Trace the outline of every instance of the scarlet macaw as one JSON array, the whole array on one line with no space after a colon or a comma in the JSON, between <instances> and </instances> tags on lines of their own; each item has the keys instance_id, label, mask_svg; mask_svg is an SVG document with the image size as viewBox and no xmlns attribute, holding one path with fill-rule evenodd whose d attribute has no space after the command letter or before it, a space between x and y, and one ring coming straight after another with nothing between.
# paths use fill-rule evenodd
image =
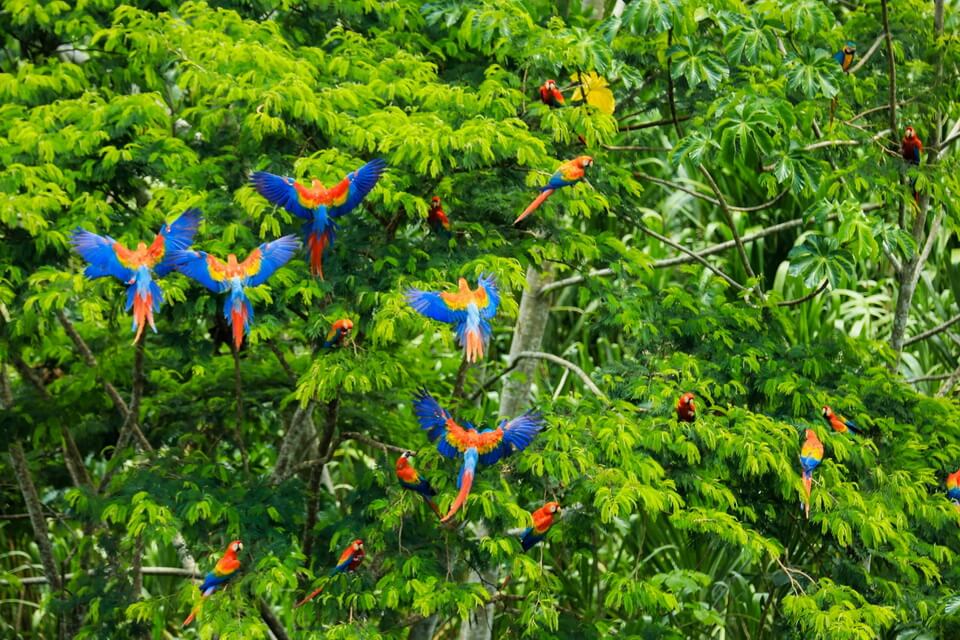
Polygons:
<instances>
[{"instance_id":1,"label":"scarlet macaw","mask_svg":"<svg viewBox=\"0 0 960 640\"><path fill-rule=\"evenodd\" d=\"M854 61L856 53L856 44L852 42L847 42L843 49L834 54L833 58L840 64L843 72L847 73L851 67Z\"/></svg>"},{"instance_id":2,"label":"scarlet macaw","mask_svg":"<svg viewBox=\"0 0 960 640\"><path fill-rule=\"evenodd\" d=\"M494 278L481 275L476 289L471 290L463 277L458 280L459 289L457 293L423 291L415 288L408 289L406 295L408 303L419 313L429 318L454 325L458 340L465 350L465 355L468 362L475 362L482 357L492 335L492 331L489 322L495 315L500 301L500 297Z\"/></svg>"},{"instance_id":3,"label":"scarlet macaw","mask_svg":"<svg viewBox=\"0 0 960 640\"><path fill-rule=\"evenodd\" d=\"M395 467L396 475L399 483L403 488L420 494L428 505L440 519L441 515L436 504L432 499L437 493L430 484L428 480L420 475L410 462L410 460L415 454L407 450L399 456L396 462Z\"/></svg>"},{"instance_id":4,"label":"scarlet macaw","mask_svg":"<svg viewBox=\"0 0 960 640\"><path fill-rule=\"evenodd\" d=\"M916 134L912 125L905 128L905 134L902 140L901 147L901 155L907 163L919 166L921 159L921 154L923 147L922 142ZM915 177L911 182L911 186L913 190L913 195L915 200L919 205L919 195L915 188L916 182Z\"/></svg>"},{"instance_id":5,"label":"scarlet macaw","mask_svg":"<svg viewBox=\"0 0 960 640\"><path fill-rule=\"evenodd\" d=\"M533 526L526 529L520 534L522 549L526 552L545 538L548 531L554 523L555 516L562 510L558 502L552 501L546 503L539 509L531 513L533 521Z\"/></svg>"},{"instance_id":6,"label":"scarlet macaw","mask_svg":"<svg viewBox=\"0 0 960 640\"><path fill-rule=\"evenodd\" d=\"M71 244L84 259L90 263L83 273L90 279L109 276L114 276L128 285L126 310L134 309L132 329L136 331L135 342L140 341L146 323L156 332L153 314L160 309L163 300L162 291L151 276L163 277L173 269L170 259L171 252L188 248L197 230L201 216L199 209L190 209L177 218L173 223L163 225L149 247L143 242L138 243L137 249L131 250L109 236L103 237L79 228L74 231L71 238Z\"/></svg>"},{"instance_id":7,"label":"scarlet macaw","mask_svg":"<svg viewBox=\"0 0 960 640\"><path fill-rule=\"evenodd\" d=\"M252 306L244 292L244 288L257 286L267 281L273 273L288 262L300 245L296 237L289 235L261 245L239 264L234 253L229 254L226 263L203 251L177 251L170 256L177 270L217 293L229 291L224 307L224 316L232 328L235 347L238 351L254 315Z\"/></svg>"},{"instance_id":8,"label":"scarlet macaw","mask_svg":"<svg viewBox=\"0 0 960 640\"><path fill-rule=\"evenodd\" d=\"M518 217L513 224L515 225L531 214L557 189L574 185L580 182L584 179L586 169L593 165L593 159L589 156L579 156L574 159L562 164L552 176L546 186L541 188L541 193Z\"/></svg>"},{"instance_id":9,"label":"scarlet macaw","mask_svg":"<svg viewBox=\"0 0 960 640\"><path fill-rule=\"evenodd\" d=\"M564 96L553 79L548 79L539 89L540 101L552 108L564 106Z\"/></svg>"},{"instance_id":10,"label":"scarlet macaw","mask_svg":"<svg viewBox=\"0 0 960 640\"><path fill-rule=\"evenodd\" d=\"M681 395L678 400L676 406L677 421L688 422L694 422L696 417L695 396L692 392L688 392Z\"/></svg>"},{"instance_id":11,"label":"scarlet macaw","mask_svg":"<svg viewBox=\"0 0 960 640\"><path fill-rule=\"evenodd\" d=\"M331 577L339 573L352 572L356 570L362 563L365 556L364 547L364 543L362 539L356 539L343 551L339 558L338 563L331 571L328 575ZM294 608L297 608L308 602L318 595L323 591L324 586L321 586L295 605Z\"/></svg>"},{"instance_id":12,"label":"scarlet macaw","mask_svg":"<svg viewBox=\"0 0 960 640\"><path fill-rule=\"evenodd\" d=\"M453 459L463 456L463 462L458 479L459 493L441 522L448 522L466 501L472 486L478 461L488 466L515 452L523 450L530 445L533 439L543 428L541 415L530 411L510 420L502 420L496 430L486 429L478 432L469 422L465 427L459 425L446 410L442 408L428 392L422 389L414 399L414 409L422 429L426 430L429 440L437 442L437 449L441 455Z\"/></svg>"},{"instance_id":13,"label":"scarlet macaw","mask_svg":"<svg viewBox=\"0 0 960 640\"><path fill-rule=\"evenodd\" d=\"M200 588L202 598L181 625L187 627L194 619L199 609L203 599L225 586L233 577L240 568L240 563L236 554L244 549L241 541L235 540L230 543L223 555L215 566L213 571L207 574Z\"/></svg>"},{"instance_id":14,"label":"scarlet macaw","mask_svg":"<svg viewBox=\"0 0 960 640\"><path fill-rule=\"evenodd\" d=\"M832 427L835 432L844 433L848 431L854 435L858 435L861 430L855 423L841 416L837 416L829 406L822 406L822 415L827 424Z\"/></svg>"},{"instance_id":15,"label":"scarlet macaw","mask_svg":"<svg viewBox=\"0 0 960 640\"><path fill-rule=\"evenodd\" d=\"M810 429L805 429L806 439L802 446L799 458L801 465L805 499L804 504L806 517L809 518L810 499L812 484L812 478L813 472L822 462L824 451L824 447L814 431Z\"/></svg>"},{"instance_id":16,"label":"scarlet macaw","mask_svg":"<svg viewBox=\"0 0 960 640\"><path fill-rule=\"evenodd\" d=\"M428 215L428 223L434 234L449 234L451 226L449 220L442 207L440 196L432 196L431 204Z\"/></svg>"},{"instance_id":17,"label":"scarlet macaw","mask_svg":"<svg viewBox=\"0 0 960 640\"><path fill-rule=\"evenodd\" d=\"M336 321L332 324L323 344L323 348L332 348L342 346L350 334L353 328L353 322L349 319L343 318Z\"/></svg>"},{"instance_id":18,"label":"scarlet macaw","mask_svg":"<svg viewBox=\"0 0 960 640\"><path fill-rule=\"evenodd\" d=\"M946 480L947 496L954 504L960 510L960 469L959 469L952 474L948 474Z\"/></svg>"},{"instance_id":19,"label":"scarlet macaw","mask_svg":"<svg viewBox=\"0 0 960 640\"><path fill-rule=\"evenodd\" d=\"M307 187L292 178L259 171L252 174L251 181L256 190L266 199L273 204L281 206L291 213L307 220L302 229L308 250L311 273L323 279L323 255L327 248L332 246L336 235L335 219L348 213L358 206L375 186L386 166L386 162L378 158L370 161L329 189L325 189L319 180L313 179L311 187Z\"/></svg>"}]
</instances>

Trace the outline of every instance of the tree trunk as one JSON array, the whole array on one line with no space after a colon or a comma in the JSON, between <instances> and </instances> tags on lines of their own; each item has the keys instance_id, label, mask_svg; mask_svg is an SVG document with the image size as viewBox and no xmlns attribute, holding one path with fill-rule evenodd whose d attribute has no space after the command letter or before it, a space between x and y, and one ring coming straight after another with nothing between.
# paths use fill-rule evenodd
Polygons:
<instances>
[{"instance_id":1,"label":"tree trunk","mask_svg":"<svg viewBox=\"0 0 960 640\"><path fill-rule=\"evenodd\" d=\"M438 619L436 615L432 615L422 620L412 626L408 635L408 640L432 640L438 624Z\"/></svg>"}]
</instances>

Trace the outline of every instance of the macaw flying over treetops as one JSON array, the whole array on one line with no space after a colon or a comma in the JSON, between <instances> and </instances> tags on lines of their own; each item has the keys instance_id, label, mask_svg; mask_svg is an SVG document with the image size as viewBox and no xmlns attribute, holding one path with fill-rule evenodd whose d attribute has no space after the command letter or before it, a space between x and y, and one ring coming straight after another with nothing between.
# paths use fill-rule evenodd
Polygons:
<instances>
[{"instance_id":1,"label":"macaw flying over treetops","mask_svg":"<svg viewBox=\"0 0 960 640\"><path fill-rule=\"evenodd\" d=\"M562 93L553 79L547 79L539 89L539 94L541 102L552 108L556 108L564 106L565 101Z\"/></svg>"},{"instance_id":2,"label":"macaw flying over treetops","mask_svg":"<svg viewBox=\"0 0 960 640\"><path fill-rule=\"evenodd\" d=\"M923 147L922 142L916 134L913 126L907 126L901 144L901 154L903 158L907 163L919 166L921 161L921 154ZM919 204L919 195L915 188L916 184L916 177L911 182L914 200Z\"/></svg>"},{"instance_id":3,"label":"macaw flying over treetops","mask_svg":"<svg viewBox=\"0 0 960 640\"><path fill-rule=\"evenodd\" d=\"M468 362L474 362L482 358L492 335L492 330L489 322L496 314L501 299L494 278L480 275L476 289L470 290L466 279L460 278L458 282L459 289L457 293L424 291L414 288L407 289L406 298L411 307L419 313L431 319L454 325L458 341L465 348L465 357Z\"/></svg>"},{"instance_id":4,"label":"macaw flying over treetops","mask_svg":"<svg viewBox=\"0 0 960 640\"><path fill-rule=\"evenodd\" d=\"M829 406L822 406L822 416L829 426L835 431L841 433L849 432L854 435L860 434L861 430L854 422L841 416L837 416Z\"/></svg>"},{"instance_id":5,"label":"macaw flying over treetops","mask_svg":"<svg viewBox=\"0 0 960 640\"><path fill-rule=\"evenodd\" d=\"M435 441L439 454L452 459L463 457L463 462L458 479L458 494L441 522L448 522L466 501L472 486L478 462L488 465L493 464L515 452L525 450L544 426L541 415L531 411L510 420L503 419L495 430L487 429L479 431L468 423L461 427L446 410L425 390L421 390L414 400L414 409L418 420L431 442Z\"/></svg>"},{"instance_id":6,"label":"macaw flying over treetops","mask_svg":"<svg viewBox=\"0 0 960 640\"><path fill-rule=\"evenodd\" d=\"M365 558L364 543L362 539L356 539L341 553L337 565L329 572L328 577L331 577L339 573L352 572L359 568ZM324 586L321 586L302 600L295 604L294 608L298 608L313 599L323 591Z\"/></svg>"},{"instance_id":7,"label":"macaw flying over treetops","mask_svg":"<svg viewBox=\"0 0 960 640\"><path fill-rule=\"evenodd\" d=\"M562 164L552 176L546 186L542 187L540 195L517 217L513 224L516 225L536 210L552 193L561 188L574 185L582 181L585 175L585 170L593 165L593 158L589 156L579 156L574 159Z\"/></svg>"},{"instance_id":8,"label":"macaw flying over treetops","mask_svg":"<svg viewBox=\"0 0 960 640\"><path fill-rule=\"evenodd\" d=\"M811 493L813 472L822 462L824 451L824 446L812 429L805 429L806 438L801 448L799 458L802 470L802 475L804 490L804 506L806 518L809 518L810 500Z\"/></svg>"},{"instance_id":9,"label":"macaw flying over treetops","mask_svg":"<svg viewBox=\"0 0 960 640\"><path fill-rule=\"evenodd\" d=\"M221 589L230 581L239 570L241 565L237 557L238 553L243 549L242 541L236 540L230 543L224 553L211 572L207 574L200 588L202 602L195 605L188 617L182 622L182 627L186 627L194 620L204 598Z\"/></svg>"},{"instance_id":10,"label":"macaw flying over treetops","mask_svg":"<svg viewBox=\"0 0 960 640\"><path fill-rule=\"evenodd\" d=\"M681 395L678 400L676 406L676 415L678 421L691 423L695 421L696 415L695 396L692 392L688 392Z\"/></svg>"},{"instance_id":11,"label":"macaw flying over treetops","mask_svg":"<svg viewBox=\"0 0 960 640\"><path fill-rule=\"evenodd\" d=\"M326 336L323 347L328 349L342 346L350 334L354 326L352 321L346 318L342 318L334 322L331 327Z\"/></svg>"},{"instance_id":12,"label":"macaw flying over treetops","mask_svg":"<svg viewBox=\"0 0 960 640\"><path fill-rule=\"evenodd\" d=\"M346 215L360 204L375 186L386 166L385 160L377 158L368 162L357 170L349 173L339 183L327 189L315 178L309 188L292 178L260 171L253 173L250 179L255 189L272 204L281 206L292 214L307 220L302 228L308 252L308 260L312 274L323 278L323 254L334 243L336 232L336 218Z\"/></svg>"},{"instance_id":13,"label":"macaw flying over treetops","mask_svg":"<svg viewBox=\"0 0 960 640\"><path fill-rule=\"evenodd\" d=\"M451 227L449 220L442 207L440 196L433 196L427 218L428 224L434 234L449 234Z\"/></svg>"},{"instance_id":14,"label":"macaw flying over treetops","mask_svg":"<svg viewBox=\"0 0 960 640\"><path fill-rule=\"evenodd\" d=\"M141 241L135 250L131 250L109 236L103 237L80 228L76 229L71 236L71 243L75 249L89 264L84 273L90 279L112 276L128 285L126 311L133 310L132 330L136 331L134 343L140 340L146 323L156 332L153 314L159 310L163 301L162 291L153 279L153 275L163 277L174 269L169 256L173 251L187 249L191 244L202 216L198 209L190 209L182 214L172 223L163 225L149 247Z\"/></svg>"},{"instance_id":15,"label":"macaw flying over treetops","mask_svg":"<svg viewBox=\"0 0 960 640\"><path fill-rule=\"evenodd\" d=\"M171 260L179 271L216 293L230 291L224 305L224 317L231 326L235 349L239 349L254 317L252 306L244 291L246 287L254 287L263 284L281 267L289 261L300 245L295 236L289 235L270 242L263 243L242 262L238 262L235 254L229 254L226 263L203 251L178 251L171 255Z\"/></svg>"},{"instance_id":16,"label":"macaw flying over treetops","mask_svg":"<svg viewBox=\"0 0 960 640\"><path fill-rule=\"evenodd\" d=\"M395 465L396 476L401 487L419 494L439 518L442 516L436 504L432 499L437 493L426 478L422 477L410 462L410 459L416 455L408 450L399 456Z\"/></svg>"},{"instance_id":17,"label":"macaw flying over treetops","mask_svg":"<svg viewBox=\"0 0 960 640\"><path fill-rule=\"evenodd\" d=\"M533 521L533 526L526 529L520 535L521 544L524 552L529 550L543 540L554 523L555 519L562 510L558 502L552 501L545 504L540 508L531 513Z\"/></svg>"},{"instance_id":18,"label":"macaw flying over treetops","mask_svg":"<svg viewBox=\"0 0 960 640\"><path fill-rule=\"evenodd\" d=\"M852 42L848 42L841 50L834 54L833 58L840 64L843 72L847 73L853 64L856 54L856 44Z\"/></svg>"},{"instance_id":19,"label":"macaw flying over treetops","mask_svg":"<svg viewBox=\"0 0 960 640\"><path fill-rule=\"evenodd\" d=\"M947 496L960 511L960 469L959 469L953 473L947 475L946 482Z\"/></svg>"}]
</instances>

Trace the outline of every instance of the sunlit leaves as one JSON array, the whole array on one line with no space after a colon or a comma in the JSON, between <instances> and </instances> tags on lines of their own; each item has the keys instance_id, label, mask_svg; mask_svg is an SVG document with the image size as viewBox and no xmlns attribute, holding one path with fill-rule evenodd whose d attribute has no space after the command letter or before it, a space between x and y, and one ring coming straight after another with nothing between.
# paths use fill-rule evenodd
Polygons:
<instances>
[{"instance_id":1,"label":"sunlit leaves","mask_svg":"<svg viewBox=\"0 0 960 640\"><path fill-rule=\"evenodd\" d=\"M722 57L706 42L694 38L683 44L676 45L667 52L673 59L672 71L674 78L685 78L689 86L695 87L704 82L711 89L716 89L721 82L729 75L729 71Z\"/></svg>"}]
</instances>

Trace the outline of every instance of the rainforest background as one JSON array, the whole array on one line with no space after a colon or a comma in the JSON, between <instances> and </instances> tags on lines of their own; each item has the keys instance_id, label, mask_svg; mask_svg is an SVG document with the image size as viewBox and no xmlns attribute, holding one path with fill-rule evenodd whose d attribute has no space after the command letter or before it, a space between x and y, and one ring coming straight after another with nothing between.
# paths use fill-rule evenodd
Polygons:
<instances>
[{"instance_id":1,"label":"rainforest background","mask_svg":"<svg viewBox=\"0 0 960 640\"><path fill-rule=\"evenodd\" d=\"M944 494L944 476L960 467L960 272L958 192L960 18L956 2L851 0L416 1L152 2L4 0L0 14L0 380L4 455L0 459L0 636L30 638L793 638L960 638L960 515ZM302 254L252 294L258 315L236 363L220 316L222 300L176 273L160 282L167 300L144 344L133 346L120 282L86 279L67 239L78 225L133 245L191 206L205 213L194 247L242 257L262 241L298 231L299 222L265 202L247 183L253 169L333 182L375 156L390 168L361 208L343 220L322 281L309 276ZM457 465L437 454L415 422L410 399L423 386L461 418L482 426L537 406L549 424L528 450L481 471L459 529L442 528L418 497L399 489L392 472L397 453L409 448L447 507L455 492ZM444 290L484 272L496 275L504 296L488 358L465 369L450 328L420 317L403 300L407 286ZM195 584L234 538L244 541L241 576L205 602L196 623L179 627L199 595ZM560 163L583 153L596 159L583 184L555 193L527 222L510 224ZM355 574L330 580L315 604L291 609L356 536L366 540L367 561ZM800 510L799 445L805 428L819 432L827 453L815 475L810 520ZM565 508L545 542L524 555L513 533L549 498ZM581 78L609 86L615 111L573 100ZM356 322L352 343L335 350L317 350L331 323L342 316ZM431 196L440 195L454 228L451 237L433 235L424 224ZM819 416L824 403L860 423L864 436L833 433ZM920 167L905 164L898 151L905 126L912 124L925 146ZM566 91L567 106L552 110L538 101L537 87L550 77ZM672 406L688 390L701 404L696 423L677 424ZM858 55L846 74L832 56L850 41Z\"/></svg>"}]
</instances>

